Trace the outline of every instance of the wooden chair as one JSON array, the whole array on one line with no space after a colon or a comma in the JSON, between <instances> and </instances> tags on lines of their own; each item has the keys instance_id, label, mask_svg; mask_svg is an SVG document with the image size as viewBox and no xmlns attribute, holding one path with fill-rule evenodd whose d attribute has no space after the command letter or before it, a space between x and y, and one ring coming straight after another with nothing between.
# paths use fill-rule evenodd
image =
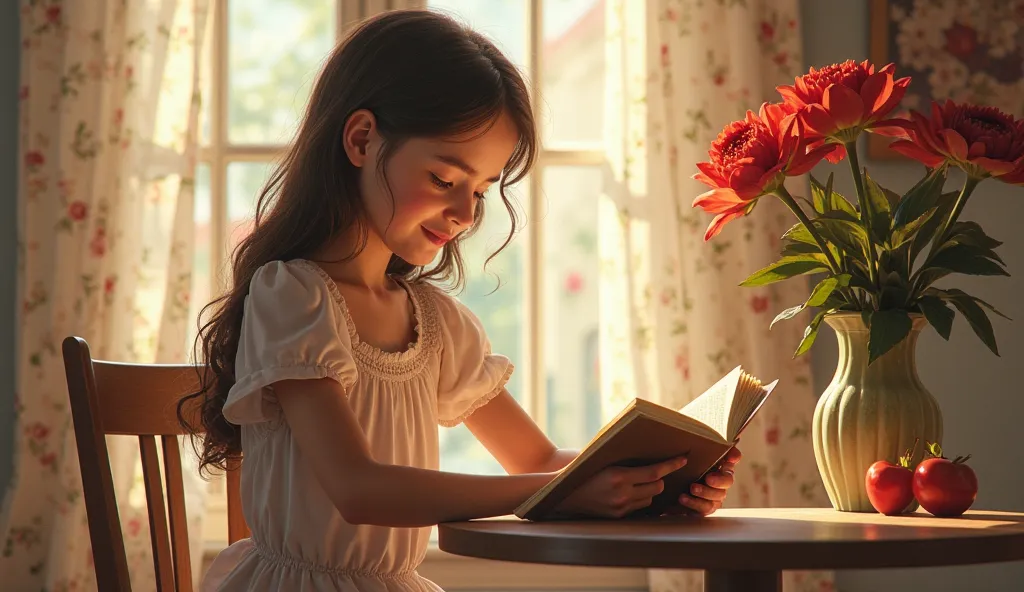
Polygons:
<instances>
[{"instance_id":1,"label":"wooden chair","mask_svg":"<svg viewBox=\"0 0 1024 592\"><path fill-rule=\"evenodd\" d=\"M198 376L194 365L144 365L93 360L85 340L73 336L65 339L62 346L73 421L76 437L98 589L107 592L130 591L129 572L106 443L105 435L135 435L139 437L157 588L161 592L193 590L178 436L186 433L179 424L176 413L178 399L198 389ZM250 535L241 512L239 490L240 466L236 464L226 474L229 543ZM168 500L166 513L157 447L157 435L163 452L163 466Z\"/></svg>"}]
</instances>

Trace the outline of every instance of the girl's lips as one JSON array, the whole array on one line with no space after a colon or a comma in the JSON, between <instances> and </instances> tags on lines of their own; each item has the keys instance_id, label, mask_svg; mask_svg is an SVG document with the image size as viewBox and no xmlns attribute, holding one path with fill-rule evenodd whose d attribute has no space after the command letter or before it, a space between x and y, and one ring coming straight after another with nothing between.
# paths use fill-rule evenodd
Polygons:
<instances>
[{"instance_id":1,"label":"girl's lips","mask_svg":"<svg viewBox=\"0 0 1024 592\"><path fill-rule=\"evenodd\" d=\"M452 239L450 236L435 232L430 230L425 227L422 227L425 235L429 241L438 246L442 246Z\"/></svg>"}]
</instances>

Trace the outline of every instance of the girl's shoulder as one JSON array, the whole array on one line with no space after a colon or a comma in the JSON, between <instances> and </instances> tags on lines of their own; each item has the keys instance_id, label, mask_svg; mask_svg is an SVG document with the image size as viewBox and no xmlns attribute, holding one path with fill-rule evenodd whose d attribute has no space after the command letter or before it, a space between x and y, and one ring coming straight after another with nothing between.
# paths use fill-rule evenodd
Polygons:
<instances>
[{"instance_id":1,"label":"girl's shoulder","mask_svg":"<svg viewBox=\"0 0 1024 592\"><path fill-rule=\"evenodd\" d=\"M329 296L335 300L341 300L337 286L325 271L314 262L303 259L293 259L291 260L275 260L267 262L256 269L249 283L249 296L286 297L294 298L299 296L314 297Z\"/></svg>"}]
</instances>

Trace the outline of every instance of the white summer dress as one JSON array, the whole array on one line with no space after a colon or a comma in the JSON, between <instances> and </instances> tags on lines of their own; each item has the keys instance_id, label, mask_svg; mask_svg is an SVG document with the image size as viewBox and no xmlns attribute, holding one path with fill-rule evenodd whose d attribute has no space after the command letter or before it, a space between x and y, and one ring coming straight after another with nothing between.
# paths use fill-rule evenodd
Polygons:
<instances>
[{"instance_id":1,"label":"white summer dress","mask_svg":"<svg viewBox=\"0 0 1024 592\"><path fill-rule=\"evenodd\" d=\"M270 262L255 272L246 301L236 361L236 379L222 412L230 422L241 425L243 456L241 494L244 515L253 535L221 551L204 579L202 589L223 591L358 592L435 592L441 589L415 571L427 551L430 528L400 528L347 524L328 497L295 444L270 385L284 379L332 378L341 384L377 462L433 469L439 466L438 425L455 426L500 392L514 369L507 357L493 354L480 321L460 303L429 284L401 282L412 302L417 326L417 339L403 352L385 352L361 341L337 285L317 264L304 260Z\"/></svg>"}]
</instances>

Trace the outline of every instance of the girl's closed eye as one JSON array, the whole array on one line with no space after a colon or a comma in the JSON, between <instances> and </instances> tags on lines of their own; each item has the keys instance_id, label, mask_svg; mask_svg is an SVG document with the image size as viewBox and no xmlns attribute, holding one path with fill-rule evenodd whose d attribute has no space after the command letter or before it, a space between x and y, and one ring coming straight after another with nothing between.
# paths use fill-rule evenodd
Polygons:
<instances>
[{"instance_id":1,"label":"girl's closed eye","mask_svg":"<svg viewBox=\"0 0 1024 592\"><path fill-rule=\"evenodd\" d=\"M454 185L454 183L449 181L445 181L435 174L430 172L431 182L440 189L445 190L452 188ZM475 192L474 195L479 199L485 199L485 192Z\"/></svg>"}]
</instances>

